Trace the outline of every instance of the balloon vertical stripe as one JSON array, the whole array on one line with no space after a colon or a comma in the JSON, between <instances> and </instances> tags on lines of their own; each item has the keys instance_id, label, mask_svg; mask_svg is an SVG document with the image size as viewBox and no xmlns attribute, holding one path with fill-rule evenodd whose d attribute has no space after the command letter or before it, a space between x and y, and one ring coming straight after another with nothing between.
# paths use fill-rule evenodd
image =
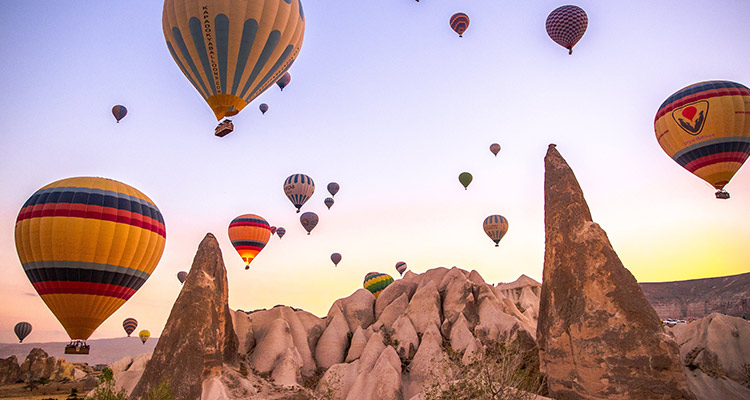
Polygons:
<instances>
[{"instance_id":1,"label":"balloon vertical stripe","mask_svg":"<svg viewBox=\"0 0 750 400\"><path fill-rule=\"evenodd\" d=\"M191 57L183 38L182 34L178 28L175 27L172 29L172 33L178 47L192 74L193 79L199 83L202 96L207 100L210 96L206 85L202 77L198 72L197 68Z\"/></svg>"},{"instance_id":2,"label":"balloon vertical stripe","mask_svg":"<svg viewBox=\"0 0 750 400\"><path fill-rule=\"evenodd\" d=\"M244 22L242 37L234 79L231 93L236 93L241 80L241 78L244 73L248 59L256 37L259 26L257 20L251 19Z\"/></svg>"},{"instance_id":3,"label":"balloon vertical stripe","mask_svg":"<svg viewBox=\"0 0 750 400\"><path fill-rule=\"evenodd\" d=\"M227 85L227 69L229 41L229 18L224 14L218 14L215 19L215 34L217 52L218 66L221 87L223 91L226 91Z\"/></svg>"}]
</instances>

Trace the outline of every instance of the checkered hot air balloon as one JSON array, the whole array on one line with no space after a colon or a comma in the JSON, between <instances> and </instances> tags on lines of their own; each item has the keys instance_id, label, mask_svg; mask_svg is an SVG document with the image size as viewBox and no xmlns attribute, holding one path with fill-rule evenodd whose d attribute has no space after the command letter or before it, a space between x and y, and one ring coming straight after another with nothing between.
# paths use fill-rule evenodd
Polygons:
<instances>
[{"instance_id":1,"label":"checkered hot air balloon","mask_svg":"<svg viewBox=\"0 0 750 400\"><path fill-rule=\"evenodd\" d=\"M495 247L499 247L499 242L504 236L508 230L508 222L506 218L500 215L490 215L484 220L483 224L483 228L485 232L493 241L495 243Z\"/></svg>"},{"instance_id":2,"label":"checkered hot air balloon","mask_svg":"<svg viewBox=\"0 0 750 400\"><path fill-rule=\"evenodd\" d=\"M395 281L390 275L381 273L371 272L366 275L363 283L363 287L367 290L371 292L377 298L382 291L389 285Z\"/></svg>"},{"instance_id":3,"label":"checkered hot air balloon","mask_svg":"<svg viewBox=\"0 0 750 400\"><path fill-rule=\"evenodd\" d=\"M249 269L249 265L269 241L271 234L271 228L267 221L260 216L253 214L243 214L233 219L229 225L228 230L228 235L233 246L243 260L246 264L246 270Z\"/></svg>"},{"instance_id":4,"label":"checkered hot air balloon","mask_svg":"<svg viewBox=\"0 0 750 400\"><path fill-rule=\"evenodd\" d=\"M136 319L134 318L126 318L123 322L122 324L123 328L126 333L128 337L130 337L132 333L137 327L138 323Z\"/></svg>"},{"instance_id":5,"label":"checkered hot air balloon","mask_svg":"<svg viewBox=\"0 0 750 400\"><path fill-rule=\"evenodd\" d=\"M681 89L666 99L659 108L655 116L654 125L657 141L665 152L678 164L717 189L716 197L722 199L730 198L724 188L747 159L750 154L750 88L738 83L729 81L708 81L694 84Z\"/></svg>"},{"instance_id":6,"label":"checkered hot air balloon","mask_svg":"<svg viewBox=\"0 0 750 400\"><path fill-rule=\"evenodd\" d=\"M468 15L462 12L454 13L450 18L450 27L461 37L464 32L465 32L469 25L469 19Z\"/></svg>"},{"instance_id":7,"label":"checkered hot air balloon","mask_svg":"<svg viewBox=\"0 0 750 400\"><path fill-rule=\"evenodd\" d=\"M584 10L577 6L573 5L564 5L553 10L546 19L546 31L552 40L561 46L569 50L569 54L572 54L572 49L582 37L587 29L588 21L587 15Z\"/></svg>"},{"instance_id":8,"label":"checkered hot air balloon","mask_svg":"<svg viewBox=\"0 0 750 400\"><path fill-rule=\"evenodd\" d=\"M166 236L164 220L159 210L151 199L133 187L114 180L95 177L75 177L57 181L43 187L33 194L21 208L15 224L15 242L19 258L28 278L45 303L61 323L72 340L76 341L88 339L98 326L125 303L145 282L155 269L162 255Z\"/></svg>"}]
</instances>

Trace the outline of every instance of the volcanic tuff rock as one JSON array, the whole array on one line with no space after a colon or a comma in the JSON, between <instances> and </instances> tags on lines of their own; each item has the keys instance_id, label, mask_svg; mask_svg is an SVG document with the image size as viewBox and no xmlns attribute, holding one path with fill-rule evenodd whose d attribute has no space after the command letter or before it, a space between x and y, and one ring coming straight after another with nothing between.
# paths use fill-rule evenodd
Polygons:
<instances>
[{"instance_id":1,"label":"volcanic tuff rock","mask_svg":"<svg viewBox=\"0 0 750 400\"><path fill-rule=\"evenodd\" d=\"M0 384L5 384L14 383L21 378L20 377L21 370L16 357L14 355L7 358L0 359Z\"/></svg>"},{"instance_id":2,"label":"volcanic tuff rock","mask_svg":"<svg viewBox=\"0 0 750 400\"><path fill-rule=\"evenodd\" d=\"M542 371L546 373L551 397L568 399L694 399L688 388L687 379L680 363L678 345L666 334L656 313L645 298L635 279L621 263L602 228L594 223L580 187L571 169L554 146L550 145L545 160L545 255L537 334Z\"/></svg>"},{"instance_id":3,"label":"volcanic tuff rock","mask_svg":"<svg viewBox=\"0 0 750 400\"><path fill-rule=\"evenodd\" d=\"M203 382L212 378L221 377L224 363L232 364L237 360L238 340L232 325L232 319L228 305L228 282L219 244L210 232L201 242L189 273L178 298L176 300L161 336L140 380L133 391L132 398L137 399L147 398L148 392L164 381L169 386L176 397L183 399L200 399L203 389Z\"/></svg>"},{"instance_id":4,"label":"volcanic tuff rock","mask_svg":"<svg viewBox=\"0 0 750 400\"><path fill-rule=\"evenodd\" d=\"M715 312L727 315L750 319L750 273L739 274L739 275L671 282L645 283L640 284L646 297L661 318L685 319L691 317L699 318Z\"/></svg>"}]
</instances>

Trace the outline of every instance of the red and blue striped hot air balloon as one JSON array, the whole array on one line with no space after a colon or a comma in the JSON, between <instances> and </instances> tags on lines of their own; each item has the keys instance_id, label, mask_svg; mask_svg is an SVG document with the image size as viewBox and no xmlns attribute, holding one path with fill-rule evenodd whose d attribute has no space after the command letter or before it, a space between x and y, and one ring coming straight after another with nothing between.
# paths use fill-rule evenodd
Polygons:
<instances>
[{"instance_id":1,"label":"red and blue striped hot air balloon","mask_svg":"<svg viewBox=\"0 0 750 400\"><path fill-rule=\"evenodd\" d=\"M462 12L454 13L450 18L450 27L461 37L468 27L470 22L468 15Z\"/></svg>"},{"instance_id":2,"label":"red and blue striped hot air balloon","mask_svg":"<svg viewBox=\"0 0 750 400\"><path fill-rule=\"evenodd\" d=\"M724 188L747 159L750 154L750 88L738 83L729 81L708 81L694 84L681 89L666 99L659 108L655 117L654 126L657 140L661 147L674 161L718 190L715 197L723 199L730 197Z\"/></svg>"},{"instance_id":3,"label":"red and blue striped hot air balloon","mask_svg":"<svg viewBox=\"0 0 750 400\"><path fill-rule=\"evenodd\" d=\"M324 203L327 207L330 211L330 209L335 202L333 198L331 197L326 197L328 198L324 199Z\"/></svg>"},{"instance_id":4,"label":"red and blue striped hot air balloon","mask_svg":"<svg viewBox=\"0 0 750 400\"><path fill-rule=\"evenodd\" d=\"M407 264L405 262L401 261L400 261L396 263L395 267L397 271L402 277L404 272L405 272L407 268Z\"/></svg>"},{"instance_id":5,"label":"red and blue striped hot air balloon","mask_svg":"<svg viewBox=\"0 0 750 400\"><path fill-rule=\"evenodd\" d=\"M119 105L115 105L112 109L112 113L118 124L127 114L127 109L125 106Z\"/></svg>"},{"instance_id":6,"label":"red and blue striped hot air balloon","mask_svg":"<svg viewBox=\"0 0 750 400\"><path fill-rule=\"evenodd\" d=\"M500 215L490 215L484 220L483 224L483 228L485 232L493 241L495 243L495 247L499 247L499 242L504 236L508 230L508 222L506 218Z\"/></svg>"},{"instance_id":7,"label":"red and blue striped hot air balloon","mask_svg":"<svg viewBox=\"0 0 750 400\"><path fill-rule=\"evenodd\" d=\"M122 324L123 328L126 333L129 338L136 328L137 328L138 324L137 320L133 318L126 318L123 322Z\"/></svg>"},{"instance_id":8,"label":"red and blue striped hot air balloon","mask_svg":"<svg viewBox=\"0 0 750 400\"><path fill-rule=\"evenodd\" d=\"M286 232L285 228L281 227L278 227L276 231L277 236L278 234L279 239L283 238Z\"/></svg>"},{"instance_id":9,"label":"red and blue striped hot air balloon","mask_svg":"<svg viewBox=\"0 0 750 400\"><path fill-rule=\"evenodd\" d=\"M109 179L93 177L75 177L57 181L41 188L28 199L20 211L15 226L15 239L17 252L27 276L43 300L63 326L72 340L86 340L100 324L125 303L145 282L157 266L164 248L166 235L164 221L158 208L147 196L131 186Z\"/></svg>"},{"instance_id":10,"label":"red and blue striped hot air balloon","mask_svg":"<svg viewBox=\"0 0 750 400\"><path fill-rule=\"evenodd\" d=\"M249 269L249 265L269 241L271 234L270 226L266 220L259 216L254 214L244 214L233 219L228 228L228 234L232 245L246 263L246 269Z\"/></svg>"}]
</instances>

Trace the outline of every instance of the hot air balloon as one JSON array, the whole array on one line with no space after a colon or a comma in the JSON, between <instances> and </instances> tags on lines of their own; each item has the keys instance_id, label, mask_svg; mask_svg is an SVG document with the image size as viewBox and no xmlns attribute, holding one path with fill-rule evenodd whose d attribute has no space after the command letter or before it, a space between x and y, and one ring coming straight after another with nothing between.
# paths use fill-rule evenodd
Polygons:
<instances>
[{"instance_id":1,"label":"hot air balloon","mask_svg":"<svg viewBox=\"0 0 750 400\"><path fill-rule=\"evenodd\" d=\"M19 343L22 343L25 338L30 334L32 330L32 326L30 323L26 322L18 322L14 327L14 332L19 340Z\"/></svg>"},{"instance_id":2,"label":"hot air balloon","mask_svg":"<svg viewBox=\"0 0 750 400\"><path fill-rule=\"evenodd\" d=\"M280 239L284 236L286 232L285 228L281 227L278 227L276 233Z\"/></svg>"},{"instance_id":3,"label":"hot air balloon","mask_svg":"<svg viewBox=\"0 0 750 400\"><path fill-rule=\"evenodd\" d=\"M335 182L331 182L327 185L327 189L329 193L330 193L332 197L335 197L335 194L337 194L340 188L339 184Z\"/></svg>"},{"instance_id":4,"label":"hot air balloon","mask_svg":"<svg viewBox=\"0 0 750 400\"><path fill-rule=\"evenodd\" d=\"M188 275L186 271L181 271L177 273L177 277L181 284L184 283Z\"/></svg>"},{"instance_id":5,"label":"hot air balloon","mask_svg":"<svg viewBox=\"0 0 750 400\"><path fill-rule=\"evenodd\" d=\"M337 266L340 261L341 261L342 257L340 253L332 253L330 257L335 266Z\"/></svg>"},{"instance_id":6,"label":"hot air balloon","mask_svg":"<svg viewBox=\"0 0 750 400\"><path fill-rule=\"evenodd\" d=\"M131 333L135 330L138 324L137 320L133 318L127 318L123 321L122 325L128 337L130 337Z\"/></svg>"},{"instance_id":7,"label":"hot air balloon","mask_svg":"<svg viewBox=\"0 0 750 400\"><path fill-rule=\"evenodd\" d=\"M664 101L657 112L654 123L657 140L664 151L677 163L695 175L709 183L717 190L715 197L725 199L730 195L723 189L750 155L750 88L738 83L729 81L708 81L694 84L686 87L673 94Z\"/></svg>"},{"instance_id":8,"label":"hot air balloon","mask_svg":"<svg viewBox=\"0 0 750 400\"><path fill-rule=\"evenodd\" d=\"M466 191L473 178L473 177L470 173L466 172L462 172L459 176L458 178L460 183L464 186L464 187Z\"/></svg>"},{"instance_id":9,"label":"hot air balloon","mask_svg":"<svg viewBox=\"0 0 750 400\"><path fill-rule=\"evenodd\" d=\"M327 197L324 201L324 203L330 211L331 206L334 204L334 199L330 197Z\"/></svg>"},{"instance_id":10,"label":"hot air balloon","mask_svg":"<svg viewBox=\"0 0 750 400\"><path fill-rule=\"evenodd\" d=\"M118 124L127 114L127 109L125 106L119 105L114 105L112 109L112 113Z\"/></svg>"},{"instance_id":11,"label":"hot air balloon","mask_svg":"<svg viewBox=\"0 0 750 400\"><path fill-rule=\"evenodd\" d=\"M315 186L313 180L308 176L304 174L295 174L290 176L285 180L283 188L285 194L297 209L297 213L299 213L302 206L314 193Z\"/></svg>"},{"instance_id":12,"label":"hot air balloon","mask_svg":"<svg viewBox=\"0 0 750 400\"><path fill-rule=\"evenodd\" d=\"M139 332L139 337L143 344L150 338L150 332L147 330L143 330Z\"/></svg>"},{"instance_id":13,"label":"hot air balloon","mask_svg":"<svg viewBox=\"0 0 750 400\"><path fill-rule=\"evenodd\" d=\"M494 143L490 145L490 150L493 154L494 156L498 156L497 155L501 149L501 147L499 144L495 143Z\"/></svg>"},{"instance_id":14,"label":"hot air balloon","mask_svg":"<svg viewBox=\"0 0 750 400\"><path fill-rule=\"evenodd\" d=\"M300 217L300 222L305 230L308 232L308 236L310 233L315 227L319 221L318 215L313 212L304 212Z\"/></svg>"},{"instance_id":15,"label":"hot air balloon","mask_svg":"<svg viewBox=\"0 0 750 400\"><path fill-rule=\"evenodd\" d=\"M395 280L389 275L375 272L371 272L366 275L363 283L363 287L367 290L371 292L377 298L382 291Z\"/></svg>"},{"instance_id":16,"label":"hot air balloon","mask_svg":"<svg viewBox=\"0 0 750 400\"><path fill-rule=\"evenodd\" d=\"M266 103L261 103L259 106L259 108L263 115L268 111L269 107Z\"/></svg>"},{"instance_id":17,"label":"hot air balloon","mask_svg":"<svg viewBox=\"0 0 750 400\"><path fill-rule=\"evenodd\" d=\"M272 235L276 233L277 229L275 226L271 226L270 228L271 234Z\"/></svg>"},{"instance_id":18,"label":"hot air balloon","mask_svg":"<svg viewBox=\"0 0 750 400\"><path fill-rule=\"evenodd\" d=\"M459 34L459 38L463 36L461 35L465 32L469 25L469 18L467 14L461 12L453 14L450 18L450 26L455 32Z\"/></svg>"},{"instance_id":19,"label":"hot air balloon","mask_svg":"<svg viewBox=\"0 0 750 400\"><path fill-rule=\"evenodd\" d=\"M84 343L99 325L128 300L145 282L155 269L164 249L166 233L164 221L158 208L148 197L136 189L123 183L109 179L93 177L75 177L57 181L41 188L28 199L20 211L15 224L15 240L17 252L27 276L43 300L60 322L76 345L66 346L66 352L77 354L88 354L88 346Z\"/></svg>"},{"instance_id":20,"label":"hot air balloon","mask_svg":"<svg viewBox=\"0 0 750 400\"><path fill-rule=\"evenodd\" d=\"M291 80L291 76L289 72L287 72L276 82L279 87L281 91L289 84Z\"/></svg>"},{"instance_id":21,"label":"hot air balloon","mask_svg":"<svg viewBox=\"0 0 750 400\"><path fill-rule=\"evenodd\" d=\"M271 234L270 226L266 220L259 216L254 214L244 214L233 219L228 228L228 234L232 245L246 263L246 270L249 269L249 265L253 260L269 241Z\"/></svg>"},{"instance_id":22,"label":"hot air balloon","mask_svg":"<svg viewBox=\"0 0 750 400\"><path fill-rule=\"evenodd\" d=\"M404 272L405 272L407 268L407 264L405 262L401 261L400 261L396 263L395 267L397 271L402 277Z\"/></svg>"},{"instance_id":23,"label":"hot air balloon","mask_svg":"<svg viewBox=\"0 0 750 400\"><path fill-rule=\"evenodd\" d=\"M499 242L507 232L508 228L508 222L506 218L500 215L490 215L484 220L483 224L483 228L485 232L495 243L495 247L499 247Z\"/></svg>"},{"instance_id":24,"label":"hot air balloon","mask_svg":"<svg viewBox=\"0 0 750 400\"><path fill-rule=\"evenodd\" d=\"M162 19L163 30L168 49L179 68L212 109L217 120L237 114L249 103L276 82L290 67L299 53L304 36L305 20L300 0L253 0L237 1L215 0L193 1L165 0Z\"/></svg>"},{"instance_id":25,"label":"hot air balloon","mask_svg":"<svg viewBox=\"0 0 750 400\"><path fill-rule=\"evenodd\" d=\"M583 9L574 5L565 5L557 8L550 13L546 20L546 31L552 40L561 46L569 50L569 54L572 54L572 49L584 34L587 28L588 20L587 15Z\"/></svg>"}]
</instances>

